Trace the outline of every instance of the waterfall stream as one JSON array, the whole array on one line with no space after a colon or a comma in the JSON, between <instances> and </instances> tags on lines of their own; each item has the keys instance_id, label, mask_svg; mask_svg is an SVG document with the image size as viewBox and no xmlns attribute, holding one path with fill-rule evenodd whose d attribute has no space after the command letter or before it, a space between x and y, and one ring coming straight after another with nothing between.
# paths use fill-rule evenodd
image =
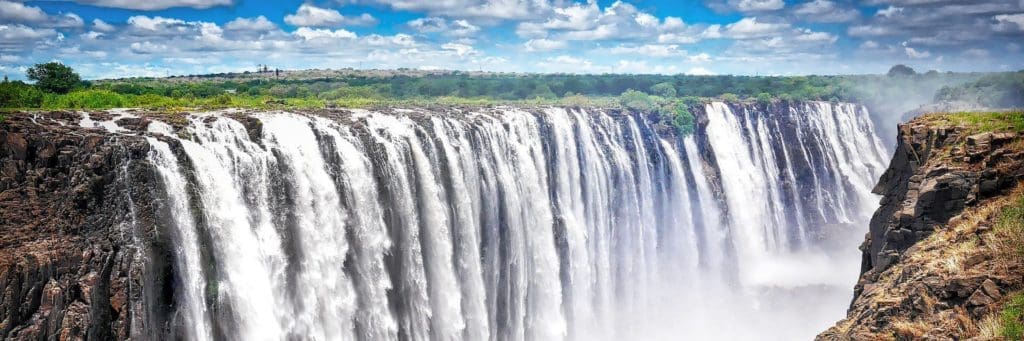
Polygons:
<instances>
[{"instance_id":1,"label":"waterfall stream","mask_svg":"<svg viewBox=\"0 0 1024 341\"><path fill-rule=\"evenodd\" d=\"M222 113L193 114L177 131L157 121L149 126L150 155L174 246L174 334L183 339L279 340L286 339L335 340L592 340L748 337L785 339L810 336L843 315L857 267L856 245L878 200L869 191L882 171L886 155L863 108L852 104L813 102L769 110L713 102L706 106L706 120L693 136L680 137L659 127L645 115L596 110L495 108L464 112L399 111L388 113L361 111L320 116L281 112L258 113L246 119ZM779 335L769 336L753 327L779 328L780 319L806 312L818 313ZM818 308L802 307L805 297L823 297Z\"/></svg>"}]
</instances>

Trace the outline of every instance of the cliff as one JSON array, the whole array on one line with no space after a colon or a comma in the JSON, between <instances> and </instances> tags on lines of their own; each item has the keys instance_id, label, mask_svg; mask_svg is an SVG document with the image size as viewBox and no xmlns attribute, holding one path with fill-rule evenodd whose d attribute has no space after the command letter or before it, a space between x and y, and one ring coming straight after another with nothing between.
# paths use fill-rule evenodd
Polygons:
<instances>
[{"instance_id":1,"label":"cliff","mask_svg":"<svg viewBox=\"0 0 1024 341\"><path fill-rule=\"evenodd\" d=\"M158 269L165 265L163 253L154 243L132 243L133 238L156 233L148 210L138 210L151 206L150 192L136 185L151 182L151 173L128 161L143 158L147 147L141 138L113 136L103 131L66 124L62 120L76 122L79 117L76 113L52 113L45 118L21 114L13 115L0 124L0 236L0 338L45 340L146 338L144 321L157 321L142 315L162 304L143 304L162 300L160 291L166 284Z\"/></svg>"},{"instance_id":2,"label":"cliff","mask_svg":"<svg viewBox=\"0 0 1024 341\"><path fill-rule=\"evenodd\" d=\"M1024 191L1018 183L1024 178L1024 113L934 114L923 116L900 126L898 145L889 167L873 190L882 196L881 206L871 219L870 229L862 246L863 256L862 273L846 318L818 336L818 340L873 339L953 339L1014 337L1014 328L1020 324L1020 307L1007 307L1021 305L1020 291L1024 282Z\"/></svg>"}]
</instances>

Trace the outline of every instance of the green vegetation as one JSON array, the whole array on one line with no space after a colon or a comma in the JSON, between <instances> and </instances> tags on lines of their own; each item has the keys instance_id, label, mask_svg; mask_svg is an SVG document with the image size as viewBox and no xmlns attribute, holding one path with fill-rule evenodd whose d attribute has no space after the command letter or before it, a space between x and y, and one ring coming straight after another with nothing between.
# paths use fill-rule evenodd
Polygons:
<instances>
[{"instance_id":1,"label":"green vegetation","mask_svg":"<svg viewBox=\"0 0 1024 341\"><path fill-rule=\"evenodd\" d=\"M29 68L26 72L27 78L36 82L36 86L42 91L61 94L66 93L81 85L81 77L69 67L57 62L50 62L35 65Z\"/></svg>"},{"instance_id":2,"label":"green vegetation","mask_svg":"<svg viewBox=\"0 0 1024 341\"><path fill-rule=\"evenodd\" d=\"M1024 71L1001 73L987 75L975 81L955 86L946 86L937 91L935 101L957 101L976 102L988 107L1024 107Z\"/></svg>"},{"instance_id":3,"label":"green vegetation","mask_svg":"<svg viewBox=\"0 0 1024 341\"><path fill-rule=\"evenodd\" d=\"M892 77L907 76L912 76L917 74L915 70L905 65L901 64L897 64L890 68L886 76Z\"/></svg>"},{"instance_id":4,"label":"green vegetation","mask_svg":"<svg viewBox=\"0 0 1024 341\"><path fill-rule=\"evenodd\" d=\"M1000 313L1001 335L1007 340L1020 340L1024 339L1024 293L1020 292L1014 295Z\"/></svg>"},{"instance_id":5,"label":"green vegetation","mask_svg":"<svg viewBox=\"0 0 1024 341\"><path fill-rule=\"evenodd\" d=\"M673 115L671 122L673 127L675 127L680 134L684 136L689 135L694 133L695 120L693 115L689 110L689 105L681 102L675 104Z\"/></svg>"},{"instance_id":6,"label":"green vegetation","mask_svg":"<svg viewBox=\"0 0 1024 341\"><path fill-rule=\"evenodd\" d=\"M926 119L930 120L935 123L950 126L961 126L967 128L969 133L992 132L1006 132L1011 131L1020 132L1024 132L1024 112L1020 111L1008 111L1006 112L970 112L939 114L935 114L929 115Z\"/></svg>"},{"instance_id":7,"label":"green vegetation","mask_svg":"<svg viewBox=\"0 0 1024 341\"><path fill-rule=\"evenodd\" d=\"M993 230L995 237L993 241L995 245L995 249L1002 260L1009 264L1024 262L1024 197L1020 197L1011 205L1007 207L1002 211L996 224Z\"/></svg>"}]
</instances>

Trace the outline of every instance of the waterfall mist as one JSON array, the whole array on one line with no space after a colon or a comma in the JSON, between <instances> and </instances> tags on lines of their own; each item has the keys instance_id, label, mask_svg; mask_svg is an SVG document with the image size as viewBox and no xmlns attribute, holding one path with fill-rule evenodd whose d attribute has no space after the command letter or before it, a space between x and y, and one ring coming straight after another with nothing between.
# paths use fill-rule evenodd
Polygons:
<instances>
[{"instance_id":1,"label":"waterfall mist","mask_svg":"<svg viewBox=\"0 0 1024 341\"><path fill-rule=\"evenodd\" d=\"M857 245L878 199L869 192L887 157L864 107L842 103L810 102L785 106L707 104L695 135L681 137L640 113L559 108L525 109L506 107L468 111L397 110L390 113L356 111L318 115L270 112L245 116L223 113L194 114L178 129L156 121L149 126L150 161L162 184L154 187L174 246L174 336L186 339L298 339L577 340L745 338L789 339L810 337L844 315L860 261Z\"/></svg>"}]
</instances>

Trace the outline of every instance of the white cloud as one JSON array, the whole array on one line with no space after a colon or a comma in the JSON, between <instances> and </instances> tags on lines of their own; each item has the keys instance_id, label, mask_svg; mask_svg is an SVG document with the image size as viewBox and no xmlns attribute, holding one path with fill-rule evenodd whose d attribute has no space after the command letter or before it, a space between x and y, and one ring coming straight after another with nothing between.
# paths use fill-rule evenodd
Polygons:
<instances>
[{"instance_id":1,"label":"white cloud","mask_svg":"<svg viewBox=\"0 0 1024 341\"><path fill-rule=\"evenodd\" d=\"M876 16L880 17L891 18L903 12L903 7L890 6L888 7L877 11Z\"/></svg>"},{"instance_id":2,"label":"white cloud","mask_svg":"<svg viewBox=\"0 0 1024 341\"><path fill-rule=\"evenodd\" d=\"M474 25L463 19L454 20L450 22L441 17L426 17L412 20L407 23L409 27L422 33L441 33L448 36L459 37L464 37L471 36L479 32L480 27Z\"/></svg>"},{"instance_id":3,"label":"white cloud","mask_svg":"<svg viewBox=\"0 0 1024 341\"><path fill-rule=\"evenodd\" d=\"M645 56L658 57L680 56L688 54L685 50L680 49L678 45L672 44L665 45L657 44L647 44L643 45L619 45L605 50L609 53L614 54L625 54Z\"/></svg>"},{"instance_id":4,"label":"white cloud","mask_svg":"<svg viewBox=\"0 0 1024 341\"><path fill-rule=\"evenodd\" d=\"M554 8L549 15L534 21L521 22L516 28L517 35L521 38L581 41L608 40L658 41L664 43L691 43L697 41L695 29L686 25L680 18L674 17L659 18L640 10L628 3L617 1L601 10L597 2L592 1L587 3L573 3L568 6Z\"/></svg>"},{"instance_id":5,"label":"white cloud","mask_svg":"<svg viewBox=\"0 0 1024 341\"><path fill-rule=\"evenodd\" d=\"M1019 14L1004 14L992 16L995 23L993 26L993 30L1004 32L1020 32L1024 31L1024 12Z\"/></svg>"},{"instance_id":6,"label":"white cloud","mask_svg":"<svg viewBox=\"0 0 1024 341\"><path fill-rule=\"evenodd\" d=\"M757 17L747 17L726 26L723 32L724 36L735 39L749 39L765 37L775 35L791 27L786 23L769 23L758 21Z\"/></svg>"},{"instance_id":7,"label":"white cloud","mask_svg":"<svg viewBox=\"0 0 1024 341\"><path fill-rule=\"evenodd\" d=\"M904 47L904 51L907 57L914 59L920 59L929 58L932 54L928 51L923 50L919 51L909 46L908 46L907 42L903 42L902 45Z\"/></svg>"},{"instance_id":8,"label":"white cloud","mask_svg":"<svg viewBox=\"0 0 1024 341\"><path fill-rule=\"evenodd\" d=\"M262 32L275 30L279 27L265 17L261 15L255 18L245 18L239 17L225 24L224 28L229 30L244 31Z\"/></svg>"},{"instance_id":9,"label":"white cloud","mask_svg":"<svg viewBox=\"0 0 1024 341\"><path fill-rule=\"evenodd\" d=\"M348 17L344 16L336 10L332 9L317 7L311 4L306 3L299 6L295 14L289 14L284 17L284 21L291 25L298 26L321 27L356 26L369 26L377 24L377 19L367 13L354 17Z\"/></svg>"},{"instance_id":10,"label":"white cloud","mask_svg":"<svg viewBox=\"0 0 1024 341\"><path fill-rule=\"evenodd\" d=\"M547 0L445 0L441 1L429 0L364 0L358 2L384 5L396 10L415 12L425 12L429 15L457 18L474 18L484 20L496 20L529 19L550 11L552 4ZM346 2L356 2L351 0Z\"/></svg>"},{"instance_id":11,"label":"white cloud","mask_svg":"<svg viewBox=\"0 0 1024 341\"><path fill-rule=\"evenodd\" d=\"M441 46L442 50L447 50L455 52L460 57L477 53L475 49L471 46L465 44L457 43L447 43Z\"/></svg>"},{"instance_id":12,"label":"white cloud","mask_svg":"<svg viewBox=\"0 0 1024 341\"><path fill-rule=\"evenodd\" d=\"M48 20L49 16L38 7L31 6L27 6L19 2L0 1L0 21L7 22L28 22L26 23L42 22Z\"/></svg>"},{"instance_id":13,"label":"white cloud","mask_svg":"<svg viewBox=\"0 0 1024 341\"><path fill-rule=\"evenodd\" d=\"M113 25L109 24L102 20L97 18L92 21L93 30L95 31L102 32L112 32L116 29Z\"/></svg>"},{"instance_id":14,"label":"white cloud","mask_svg":"<svg viewBox=\"0 0 1024 341\"><path fill-rule=\"evenodd\" d=\"M535 52L538 51L548 51L566 48L567 44L565 41L561 41L545 39L532 39L523 44L527 51Z\"/></svg>"},{"instance_id":15,"label":"white cloud","mask_svg":"<svg viewBox=\"0 0 1024 341\"><path fill-rule=\"evenodd\" d=\"M355 33L342 29L333 30L325 29L318 29L306 27L300 27L293 32L293 34L306 40L327 39L354 39L358 37Z\"/></svg>"},{"instance_id":16,"label":"white cloud","mask_svg":"<svg viewBox=\"0 0 1024 341\"><path fill-rule=\"evenodd\" d=\"M175 27L179 28L185 24L184 20L170 18L166 18L158 16L153 17L143 16L131 16L126 22L133 28L145 31L151 31L156 32L172 30L179 31L181 29L175 29Z\"/></svg>"},{"instance_id":17,"label":"white cloud","mask_svg":"<svg viewBox=\"0 0 1024 341\"><path fill-rule=\"evenodd\" d=\"M686 74L691 75L715 75L716 73L712 71L702 67L693 67L686 72Z\"/></svg>"},{"instance_id":18,"label":"white cloud","mask_svg":"<svg viewBox=\"0 0 1024 341\"><path fill-rule=\"evenodd\" d=\"M710 62L712 59L710 55L706 53L699 53L699 54L687 57L689 58L687 59L691 62L697 63Z\"/></svg>"},{"instance_id":19,"label":"white cloud","mask_svg":"<svg viewBox=\"0 0 1024 341\"><path fill-rule=\"evenodd\" d=\"M19 23L30 24L35 27L58 28L77 28L82 27L84 23L80 16L73 13L68 13L52 16L47 14L38 7L30 6L25 5L19 2L13 2L4 0L0 0L0 23Z\"/></svg>"},{"instance_id":20,"label":"white cloud","mask_svg":"<svg viewBox=\"0 0 1024 341\"><path fill-rule=\"evenodd\" d=\"M230 6L234 4L234 0L147 0L143 1L133 0L72 0L78 3L103 7L120 8L136 10L160 10L177 7L186 7L198 9L203 9L220 6Z\"/></svg>"},{"instance_id":21,"label":"white cloud","mask_svg":"<svg viewBox=\"0 0 1024 341\"><path fill-rule=\"evenodd\" d=\"M740 11L744 12L765 11L770 11L782 9L786 4L781 0L741 0L736 3L735 8Z\"/></svg>"},{"instance_id":22,"label":"white cloud","mask_svg":"<svg viewBox=\"0 0 1024 341\"><path fill-rule=\"evenodd\" d=\"M139 54L151 54L164 53L169 51L168 45L154 43L147 41L143 42L135 42L129 45L129 49L134 53Z\"/></svg>"},{"instance_id":23,"label":"white cloud","mask_svg":"<svg viewBox=\"0 0 1024 341\"><path fill-rule=\"evenodd\" d=\"M877 49L881 46L878 43L872 40L868 40L864 42L860 45L861 50L862 49Z\"/></svg>"},{"instance_id":24,"label":"white cloud","mask_svg":"<svg viewBox=\"0 0 1024 341\"><path fill-rule=\"evenodd\" d=\"M830 0L815 0L800 5L794 10L794 14L800 16L801 19L812 22L847 22L855 20L860 16L860 12L853 8L845 8Z\"/></svg>"}]
</instances>

